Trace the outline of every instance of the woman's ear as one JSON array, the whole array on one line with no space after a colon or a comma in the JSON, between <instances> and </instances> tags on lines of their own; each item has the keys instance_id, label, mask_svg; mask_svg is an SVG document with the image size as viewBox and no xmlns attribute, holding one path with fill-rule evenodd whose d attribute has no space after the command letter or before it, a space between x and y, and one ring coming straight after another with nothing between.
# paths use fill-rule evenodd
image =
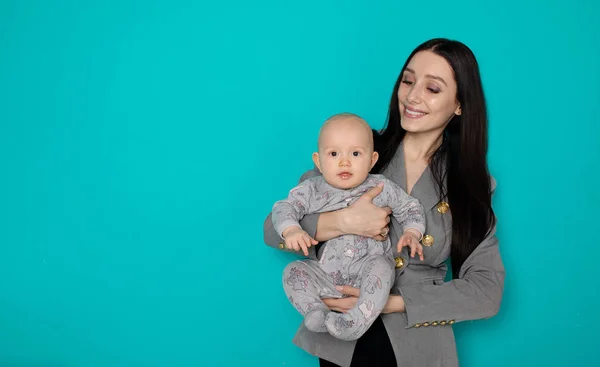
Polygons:
<instances>
[{"instance_id":1,"label":"woman's ear","mask_svg":"<svg viewBox=\"0 0 600 367\"><path fill-rule=\"evenodd\" d=\"M462 112L460 104L458 104L458 105L454 113L454 114L459 116L459 114L460 116Z\"/></svg>"}]
</instances>

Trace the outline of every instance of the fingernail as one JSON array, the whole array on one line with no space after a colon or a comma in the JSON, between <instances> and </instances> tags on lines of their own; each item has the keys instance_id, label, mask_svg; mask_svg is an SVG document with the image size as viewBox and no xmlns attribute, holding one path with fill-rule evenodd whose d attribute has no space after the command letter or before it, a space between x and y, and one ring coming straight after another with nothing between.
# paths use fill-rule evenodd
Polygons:
<instances>
[{"instance_id":1,"label":"fingernail","mask_svg":"<svg viewBox=\"0 0 600 367\"><path fill-rule=\"evenodd\" d=\"M384 185L384 183L382 182L380 182L376 185L379 187L383 187Z\"/></svg>"},{"instance_id":2,"label":"fingernail","mask_svg":"<svg viewBox=\"0 0 600 367\"><path fill-rule=\"evenodd\" d=\"M344 289L343 288L342 286L335 286L336 290L340 291Z\"/></svg>"}]
</instances>

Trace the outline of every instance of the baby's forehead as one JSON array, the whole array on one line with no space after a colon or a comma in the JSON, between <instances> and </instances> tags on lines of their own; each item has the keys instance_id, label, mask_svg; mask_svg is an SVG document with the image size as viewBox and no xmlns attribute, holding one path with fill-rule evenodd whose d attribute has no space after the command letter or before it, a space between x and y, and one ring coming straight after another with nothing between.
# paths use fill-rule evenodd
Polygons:
<instances>
[{"instance_id":1,"label":"baby's forehead","mask_svg":"<svg viewBox=\"0 0 600 367\"><path fill-rule=\"evenodd\" d=\"M346 131L359 132L367 134L371 134L371 129L367 123L361 118L356 116L340 116L331 118L325 122L321 129L321 134L331 131L338 132Z\"/></svg>"},{"instance_id":2,"label":"baby's forehead","mask_svg":"<svg viewBox=\"0 0 600 367\"><path fill-rule=\"evenodd\" d=\"M362 144L365 148L372 147L373 139L372 131L368 124L361 118L353 116L344 116L330 119L322 126L319 137L319 146L325 145L332 140L336 140L338 143L350 145L356 145L357 141L351 142L340 137L350 135L361 136Z\"/></svg>"}]
</instances>

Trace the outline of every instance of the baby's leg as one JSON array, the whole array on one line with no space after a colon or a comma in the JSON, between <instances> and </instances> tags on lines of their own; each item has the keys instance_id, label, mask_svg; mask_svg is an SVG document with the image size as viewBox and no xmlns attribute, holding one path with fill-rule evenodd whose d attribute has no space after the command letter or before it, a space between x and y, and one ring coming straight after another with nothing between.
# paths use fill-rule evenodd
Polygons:
<instances>
[{"instance_id":1,"label":"baby's leg","mask_svg":"<svg viewBox=\"0 0 600 367\"><path fill-rule=\"evenodd\" d=\"M304 323L307 329L316 332L327 332L324 322L327 315L330 312L328 308L322 301L320 296L325 293L338 293L335 289L333 284L329 282L326 273L319 266L318 262L311 260L305 260L301 261L295 261L286 266L283 275L283 282L284 290L290 301L294 306L304 317Z\"/></svg>"},{"instance_id":2,"label":"baby's leg","mask_svg":"<svg viewBox=\"0 0 600 367\"><path fill-rule=\"evenodd\" d=\"M383 255L370 255L361 268L359 276L361 281L360 292L360 296L354 308L350 309L347 313L341 314L331 312L327 316L325 324L330 334L340 339L347 340L355 340L361 337L372 324L383 309L389 297L390 291L394 278L394 267L391 259Z\"/></svg>"}]
</instances>

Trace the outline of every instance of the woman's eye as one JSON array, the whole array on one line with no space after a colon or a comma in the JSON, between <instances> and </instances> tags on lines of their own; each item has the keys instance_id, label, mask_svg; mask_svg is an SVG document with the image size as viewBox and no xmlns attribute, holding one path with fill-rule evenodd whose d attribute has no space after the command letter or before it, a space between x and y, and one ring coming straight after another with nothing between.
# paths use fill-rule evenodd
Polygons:
<instances>
[{"instance_id":1,"label":"woman's eye","mask_svg":"<svg viewBox=\"0 0 600 367\"><path fill-rule=\"evenodd\" d=\"M404 79L403 81L402 79L402 83L406 84L407 85L412 85L413 83L412 81Z\"/></svg>"}]
</instances>

